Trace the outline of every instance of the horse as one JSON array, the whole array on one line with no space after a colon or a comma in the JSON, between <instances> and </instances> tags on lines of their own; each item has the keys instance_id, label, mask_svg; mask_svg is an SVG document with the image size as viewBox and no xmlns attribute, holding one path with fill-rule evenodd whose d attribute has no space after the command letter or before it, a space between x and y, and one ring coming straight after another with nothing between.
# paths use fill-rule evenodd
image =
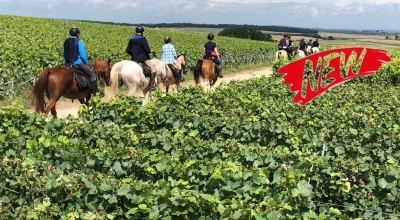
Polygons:
<instances>
[{"instance_id":1,"label":"horse","mask_svg":"<svg viewBox=\"0 0 400 220\"><path fill-rule=\"evenodd\" d=\"M218 78L218 74L216 72L216 64L214 63L212 58L204 58L200 60L199 59L194 70L194 79L197 86L200 82L199 78L201 74L203 80L203 86L210 85L210 86L214 86ZM222 57L220 53L221 63L222 65Z\"/></svg>"},{"instance_id":2,"label":"horse","mask_svg":"<svg viewBox=\"0 0 400 220\"><path fill-rule=\"evenodd\" d=\"M315 54L319 52L319 47L315 47L311 48L311 54Z\"/></svg>"},{"instance_id":3,"label":"horse","mask_svg":"<svg viewBox=\"0 0 400 220\"><path fill-rule=\"evenodd\" d=\"M175 78L173 73L172 72L171 68L167 65L168 72L166 76L167 76L163 82L166 89L166 93L168 93L169 87L171 85L175 84L178 89L180 86L180 81ZM187 64L186 52L182 54L178 55L176 61L181 65L182 69L181 75L182 74L186 74L187 72L186 68ZM159 79L158 83L161 83Z\"/></svg>"},{"instance_id":4,"label":"horse","mask_svg":"<svg viewBox=\"0 0 400 220\"><path fill-rule=\"evenodd\" d=\"M283 58L282 57L285 59L288 59L288 56L287 51L283 50L279 50L276 52L275 59Z\"/></svg>"},{"instance_id":5,"label":"horse","mask_svg":"<svg viewBox=\"0 0 400 220\"><path fill-rule=\"evenodd\" d=\"M133 96L138 88L142 90L144 97L144 101L147 102L150 98L150 93L149 88L150 78L148 74L150 74L150 67L143 67L144 64L140 64L134 61L128 60L123 60L116 63L112 66L110 75L111 83L105 87L105 99L109 100L117 95L120 88L125 85L129 88L128 96ZM158 59L153 58L151 60L155 66L156 70L156 74L157 80L154 81L157 86L160 90L162 85L158 82L167 77L168 67L164 62ZM145 75L144 68L148 69L146 72L147 77Z\"/></svg>"},{"instance_id":6,"label":"horse","mask_svg":"<svg viewBox=\"0 0 400 220\"><path fill-rule=\"evenodd\" d=\"M35 111L38 113L44 113L47 115L50 111L54 118L57 118L56 103L61 97L64 97L71 100L78 99L81 104L89 105L88 103L91 97L91 91L87 85L90 84L89 77L82 81L82 73L76 73L76 76L69 68L63 67L55 67L53 68L46 68L41 71L37 81L34 86L32 92L33 98L32 102L35 107ZM89 62L89 65L93 72L105 82L106 86L110 84L110 69L111 58L107 60L98 60ZM44 98L44 92L49 100L47 107ZM81 78L78 83L77 78ZM86 86L84 85L86 80ZM81 88L82 84L84 88Z\"/></svg>"},{"instance_id":7,"label":"horse","mask_svg":"<svg viewBox=\"0 0 400 220\"><path fill-rule=\"evenodd\" d=\"M301 58L302 58L306 56L303 50L299 50L298 47L294 47L293 55L297 55Z\"/></svg>"}]
</instances>

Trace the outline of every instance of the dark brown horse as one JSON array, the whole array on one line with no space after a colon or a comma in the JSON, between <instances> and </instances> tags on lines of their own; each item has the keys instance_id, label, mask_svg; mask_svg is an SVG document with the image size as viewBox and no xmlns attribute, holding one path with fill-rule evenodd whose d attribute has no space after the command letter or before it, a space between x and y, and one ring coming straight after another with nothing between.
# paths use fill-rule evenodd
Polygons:
<instances>
[{"instance_id":1,"label":"dark brown horse","mask_svg":"<svg viewBox=\"0 0 400 220\"><path fill-rule=\"evenodd\" d=\"M80 103L88 106L88 103L91 97L91 93L89 89L83 90L79 89L78 83L72 71L64 67L55 67L53 68L47 68L41 71L37 81L34 86L32 91L33 99L33 104L37 113L43 113L47 114L51 111L52 116L57 119L56 103L62 96L69 99L78 99ZM98 60L89 62L89 65L97 76L103 80L108 87L111 83L110 77L111 65L110 67L111 59L106 60ZM49 100L47 107L44 98L44 93Z\"/></svg>"},{"instance_id":2,"label":"dark brown horse","mask_svg":"<svg viewBox=\"0 0 400 220\"><path fill-rule=\"evenodd\" d=\"M213 86L216 82L218 78L218 74L216 72L216 65L211 58L205 58L201 60L198 60L198 62L194 70L194 79L197 85L198 84L200 83L200 78L199 80L200 74L203 79L203 81L202 85L204 86L208 85ZM222 57L220 54L221 60L221 64L222 62Z\"/></svg>"}]
</instances>

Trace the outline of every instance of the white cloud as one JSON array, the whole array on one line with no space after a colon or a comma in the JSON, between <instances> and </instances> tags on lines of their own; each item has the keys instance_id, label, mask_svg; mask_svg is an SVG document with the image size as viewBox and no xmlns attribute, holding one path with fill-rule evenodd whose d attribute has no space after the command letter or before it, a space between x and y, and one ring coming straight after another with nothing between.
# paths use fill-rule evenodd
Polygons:
<instances>
[{"instance_id":1,"label":"white cloud","mask_svg":"<svg viewBox=\"0 0 400 220\"><path fill-rule=\"evenodd\" d=\"M117 3L115 0L115 2L113 2L117 4L114 4L114 7L116 9L120 9L133 8L137 7L137 4L133 2L121 2Z\"/></svg>"}]
</instances>

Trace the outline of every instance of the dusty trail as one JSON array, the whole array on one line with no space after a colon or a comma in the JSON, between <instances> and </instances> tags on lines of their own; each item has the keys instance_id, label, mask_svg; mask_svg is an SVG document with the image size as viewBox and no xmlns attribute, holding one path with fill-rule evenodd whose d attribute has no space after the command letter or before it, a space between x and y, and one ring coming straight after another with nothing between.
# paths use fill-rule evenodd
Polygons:
<instances>
[{"instance_id":1,"label":"dusty trail","mask_svg":"<svg viewBox=\"0 0 400 220\"><path fill-rule=\"evenodd\" d=\"M264 68L258 70L248 71L244 71L227 75L225 74L223 78L219 78L215 85L216 86L220 85L221 82L228 82L232 80L244 80L265 75L266 76L272 76L272 67ZM77 118L78 108L81 105L78 100L74 100L72 104L70 99L65 101L61 101L57 102L56 106L57 114L59 118L66 118L69 114ZM195 85L194 80L187 80L180 85L185 86ZM138 90L134 95L138 97L143 97L143 94L141 90ZM176 88L174 84L169 87L169 92ZM127 90L121 93L127 95ZM162 91L165 92L165 86ZM33 109L29 110L33 112Z\"/></svg>"}]
</instances>

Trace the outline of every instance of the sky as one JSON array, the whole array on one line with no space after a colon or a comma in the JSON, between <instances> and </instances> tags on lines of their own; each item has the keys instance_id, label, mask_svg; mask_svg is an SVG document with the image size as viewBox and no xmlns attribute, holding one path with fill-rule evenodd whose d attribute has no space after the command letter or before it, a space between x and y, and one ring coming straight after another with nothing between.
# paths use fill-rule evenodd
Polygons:
<instances>
[{"instance_id":1,"label":"sky","mask_svg":"<svg viewBox=\"0 0 400 220\"><path fill-rule=\"evenodd\" d=\"M400 30L400 0L276 0L148 0L136 0L132 1L124 0L7 0L0 0L0 14L7 14L38 17L85 20L131 23L174 23L181 22L215 24L237 24L272 25L312 28L355 29L389 29Z\"/></svg>"}]
</instances>

